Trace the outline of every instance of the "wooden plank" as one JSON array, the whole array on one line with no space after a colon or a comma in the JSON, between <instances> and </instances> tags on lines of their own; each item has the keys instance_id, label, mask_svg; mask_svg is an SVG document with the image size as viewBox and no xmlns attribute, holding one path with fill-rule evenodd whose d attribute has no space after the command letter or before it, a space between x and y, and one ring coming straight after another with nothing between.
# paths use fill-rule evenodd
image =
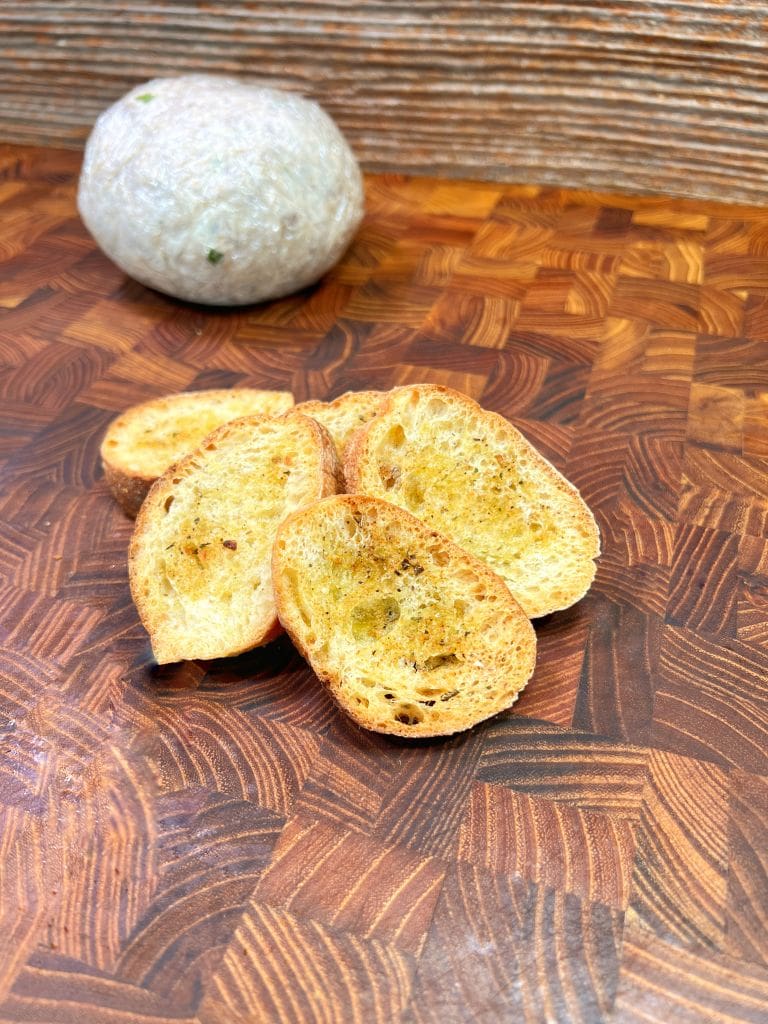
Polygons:
<instances>
[{"instance_id":1,"label":"wooden plank","mask_svg":"<svg viewBox=\"0 0 768 1024\"><path fill-rule=\"evenodd\" d=\"M762 201L768 141L766 130L765 4L758 0L741 4L696 0L651 0L641 3L582 4L576 0L424 3L378 0L296 0L276 6L263 0L236 4L215 0L158 5L151 0L97 4L86 0L4 0L0 12L0 138L21 142L80 146L98 113L135 83L154 77L201 71L256 76L266 84L299 91L319 100L335 116L366 168L513 181ZM697 223L678 212L676 226L695 231ZM475 196L475 208L483 212L486 199Z\"/></svg>"}]
</instances>

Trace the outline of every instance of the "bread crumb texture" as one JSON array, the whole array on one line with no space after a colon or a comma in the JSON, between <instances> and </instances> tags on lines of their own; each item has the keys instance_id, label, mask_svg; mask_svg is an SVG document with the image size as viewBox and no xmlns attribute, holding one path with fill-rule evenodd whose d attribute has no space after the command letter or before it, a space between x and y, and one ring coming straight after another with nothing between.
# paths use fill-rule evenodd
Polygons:
<instances>
[{"instance_id":1,"label":"bread crumb texture","mask_svg":"<svg viewBox=\"0 0 768 1024\"><path fill-rule=\"evenodd\" d=\"M291 411L280 417L245 417L226 424L209 435L197 449L162 476L148 494L138 517L129 555L129 572L133 598L150 637L156 661L163 663L185 659L210 659L238 654L273 638L279 632L270 575L271 551L278 523L299 507L336 491L336 456L330 439L320 424Z\"/></svg>"},{"instance_id":2,"label":"bread crumb texture","mask_svg":"<svg viewBox=\"0 0 768 1024\"><path fill-rule=\"evenodd\" d=\"M155 479L174 463L197 447L204 437L226 422L249 415L277 415L286 411L293 405L293 396L288 392L235 388L180 393L161 397L133 407L115 419L110 425L102 443L101 454L104 461L128 474Z\"/></svg>"},{"instance_id":3,"label":"bread crumb texture","mask_svg":"<svg viewBox=\"0 0 768 1024\"><path fill-rule=\"evenodd\" d=\"M436 385L418 385L394 390L375 417L352 439L344 465L348 490L379 497L402 507L474 554L501 576L531 618L569 607L586 593L595 575L595 559L599 554L599 534L593 515L577 491L504 417L485 411L469 397Z\"/></svg>"},{"instance_id":4,"label":"bread crumb texture","mask_svg":"<svg viewBox=\"0 0 768 1024\"><path fill-rule=\"evenodd\" d=\"M373 418L386 396L386 392L374 391L349 391L330 402L308 401L297 406L297 410L317 420L325 426L334 441L339 457L343 458L346 447L353 434Z\"/></svg>"},{"instance_id":5,"label":"bread crumb texture","mask_svg":"<svg viewBox=\"0 0 768 1024\"><path fill-rule=\"evenodd\" d=\"M463 730L511 706L532 673L535 660L535 634L528 619L501 579L474 557L393 504L360 495L338 495L296 513L279 527L273 557L275 594L281 622L341 707L359 724L374 731L410 737L446 735Z\"/></svg>"}]
</instances>

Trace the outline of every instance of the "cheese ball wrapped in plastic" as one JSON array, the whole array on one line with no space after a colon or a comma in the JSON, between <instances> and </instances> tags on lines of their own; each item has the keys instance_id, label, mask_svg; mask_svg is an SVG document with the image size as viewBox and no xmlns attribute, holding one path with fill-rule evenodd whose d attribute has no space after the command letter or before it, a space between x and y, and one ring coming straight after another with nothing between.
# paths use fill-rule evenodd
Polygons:
<instances>
[{"instance_id":1,"label":"cheese ball wrapped in plastic","mask_svg":"<svg viewBox=\"0 0 768 1024\"><path fill-rule=\"evenodd\" d=\"M237 79L206 74L149 81L133 89L99 117L87 143L77 201L82 219L104 252L126 273L146 285L179 298L207 304L238 305L279 297L313 283L340 259L364 214L362 177L354 155L334 122L317 104L293 94L265 88Z\"/></svg>"}]
</instances>

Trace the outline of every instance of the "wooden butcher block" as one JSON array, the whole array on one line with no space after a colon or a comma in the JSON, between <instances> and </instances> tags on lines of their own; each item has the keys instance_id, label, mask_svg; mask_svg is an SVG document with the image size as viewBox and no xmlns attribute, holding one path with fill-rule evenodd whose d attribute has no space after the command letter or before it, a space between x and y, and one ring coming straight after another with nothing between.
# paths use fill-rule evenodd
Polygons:
<instances>
[{"instance_id":1,"label":"wooden butcher block","mask_svg":"<svg viewBox=\"0 0 768 1024\"><path fill-rule=\"evenodd\" d=\"M447 1024L451 1022L757 1022L768 1017L768 211L755 208L420 178L372 177L367 181L368 215L346 257L319 285L279 302L241 310L210 310L174 301L130 281L97 250L75 213L78 154L6 146L0 150L0 855L0 1020L92 1024L299 1022L355 1024ZM172 391L240 385L293 391L297 401L414 382L436 382L462 391L509 418L578 486L598 518L604 548L595 584L581 604L537 622L539 653L534 677L513 710L452 739L411 742L363 732L343 718L286 638L234 660L156 667L127 589L126 552L132 526L107 493L97 454L105 427L126 406Z\"/></svg>"}]
</instances>

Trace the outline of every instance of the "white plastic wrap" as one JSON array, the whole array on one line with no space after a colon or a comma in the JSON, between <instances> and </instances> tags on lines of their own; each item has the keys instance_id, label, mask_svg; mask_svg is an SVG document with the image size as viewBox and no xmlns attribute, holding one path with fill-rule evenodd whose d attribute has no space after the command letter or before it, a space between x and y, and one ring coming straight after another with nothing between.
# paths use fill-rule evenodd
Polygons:
<instances>
[{"instance_id":1,"label":"white plastic wrap","mask_svg":"<svg viewBox=\"0 0 768 1024\"><path fill-rule=\"evenodd\" d=\"M99 117L87 143L77 202L84 222L104 252L128 274L144 284L182 299L216 305L245 304L285 295L315 281L341 258L364 213L362 178L356 159L333 120L315 103L292 94L260 87L234 78L204 75L152 80L133 89Z\"/></svg>"}]
</instances>

